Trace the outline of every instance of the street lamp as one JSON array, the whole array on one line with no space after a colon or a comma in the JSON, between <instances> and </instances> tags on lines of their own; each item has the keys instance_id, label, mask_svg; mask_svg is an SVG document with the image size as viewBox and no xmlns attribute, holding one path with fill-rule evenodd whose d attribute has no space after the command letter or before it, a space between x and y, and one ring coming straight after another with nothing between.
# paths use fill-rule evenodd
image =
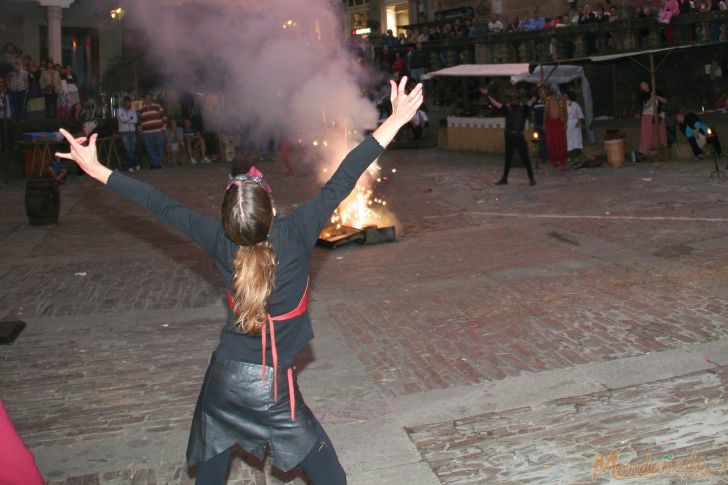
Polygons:
<instances>
[{"instance_id":1,"label":"street lamp","mask_svg":"<svg viewBox=\"0 0 728 485\"><path fill-rule=\"evenodd\" d=\"M114 20L122 20L126 13L126 9L125 11L122 7L117 7L117 8L110 10L109 13L110 18Z\"/></svg>"}]
</instances>

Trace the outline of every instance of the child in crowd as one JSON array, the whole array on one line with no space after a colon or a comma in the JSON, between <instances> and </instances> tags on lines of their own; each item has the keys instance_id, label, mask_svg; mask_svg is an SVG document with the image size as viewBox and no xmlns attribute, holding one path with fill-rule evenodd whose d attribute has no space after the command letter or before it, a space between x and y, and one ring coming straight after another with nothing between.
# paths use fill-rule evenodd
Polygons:
<instances>
[{"instance_id":1,"label":"child in crowd","mask_svg":"<svg viewBox=\"0 0 728 485\"><path fill-rule=\"evenodd\" d=\"M201 163L212 163L206 156L206 147L204 138L200 130L195 127L190 118L184 119L183 135L185 150L189 160L192 165L199 163L197 159L194 158L193 154L193 150L199 149L201 156Z\"/></svg>"},{"instance_id":2,"label":"child in crowd","mask_svg":"<svg viewBox=\"0 0 728 485\"><path fill-rule=\"evenodd\" d=\"M68 184L67 174L67 170L65 166L58 156L54 156L54 157L49 163L47 167L47 171L50 176L54 179L57 184Z\"/></svg>"}]
</instances>

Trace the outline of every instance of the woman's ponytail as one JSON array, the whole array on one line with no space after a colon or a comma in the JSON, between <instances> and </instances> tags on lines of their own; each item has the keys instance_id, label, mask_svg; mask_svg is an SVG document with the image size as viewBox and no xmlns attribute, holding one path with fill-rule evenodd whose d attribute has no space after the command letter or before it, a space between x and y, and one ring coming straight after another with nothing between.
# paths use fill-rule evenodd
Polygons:
<instances>
[{"instance_id":1,"label":"woman's ponytail","mask_svg":"<svg viewBox=\"0 0 728 485\"><path fill-rule=\"evenodd\" d=\"M268 299L274 288L274 275L276 264L275 255L270 241L266 240L251 246L241 246L235 256L233 263L234 274L232 281L236 306L234 312L236 316L235 323L236 327L245 334L258 334L268 318Z\"/></svg>"},{"instance_id":2,"label":"woman's ponytail","mask_svg":"<svg viewBox=\"0 0 728 485\"><path fill-rule=\"evenodd\" d=\"M259 183L248 181L239 181L228 186L222 205L222 219L223 229L227 237L239 247L232 262L233 270L232 286L235 303L235 326L244 333L252 334L260 332L268 317L268 300L274 288L274 276L276 265L276 258L269 236L273 221L273 210L270 195Z\"/></svg>"}]
</instances>

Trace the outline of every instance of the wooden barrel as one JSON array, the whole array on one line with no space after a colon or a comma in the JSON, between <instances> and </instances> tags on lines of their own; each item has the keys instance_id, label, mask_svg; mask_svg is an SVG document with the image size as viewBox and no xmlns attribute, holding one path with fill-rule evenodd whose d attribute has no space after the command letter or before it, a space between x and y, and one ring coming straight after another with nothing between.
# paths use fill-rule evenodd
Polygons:
<instances>
[{"instance_id":1,"label":"wooden barrel","mask_svg":"<svg viewBox=\"0 0 728 485\"><path fill-rule=\"evenodd\" d=\"M57 224L60 210L60 193L57 184L53 178L49 177L32 177L27 180L25 196L25 206L28 219L31 225L38 225Z\"/></svg>"}]
</instances>

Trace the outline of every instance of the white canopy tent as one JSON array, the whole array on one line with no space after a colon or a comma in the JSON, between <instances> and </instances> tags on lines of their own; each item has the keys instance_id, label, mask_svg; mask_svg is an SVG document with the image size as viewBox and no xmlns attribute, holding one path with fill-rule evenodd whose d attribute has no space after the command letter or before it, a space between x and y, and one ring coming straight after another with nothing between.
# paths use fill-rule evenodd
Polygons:
<instances>
[{"instance_id":1,"label":"white canopy tent","mask_svg":"<svg viewBox=\"0 0 728 485\"><path fill-rule=\"evenodd\" d=\"M519 63L517 64L462 64L447 68L425 74L421 79L428 80L436 76L476 77L508 77L526 72L527 73L530 65L526 63Z\"/></svg>"},{"instance_id":2,"label":"white canopy tent","mask_svg":"<svg viewBox=\"0 0 728 485\"><path fill-rule=\"evenodd\" d=\"M593 119L593 103L591 89L582 67L571 65L539 65L534 68L533 72L529 72L530 65L525 63L517 64L463 64L428 73L422 77L426 80L431 79L436 76L479 77L510 77L513 84L520 82L562 84L581 79L581 86L584 99L584 110L587 128ZM596 138L593 130L589 127L587 131L590 142L595 144Z\"/></svg>"},{"instance_id":3,"label":"white canopy tent","mask_svg":"<svg viewBox=\"0 0 728 485\"><path fill-rule=\"evenodd\" d=\"M649 55L659 53L667 53L679 49L694 47L693 43L684 45L675 46L664 48L636 51L609 55L591 56L588 59L595 62L600 62L621 59L626 57L633 58L642 55Z\"/></svg>"}]
</instances>

